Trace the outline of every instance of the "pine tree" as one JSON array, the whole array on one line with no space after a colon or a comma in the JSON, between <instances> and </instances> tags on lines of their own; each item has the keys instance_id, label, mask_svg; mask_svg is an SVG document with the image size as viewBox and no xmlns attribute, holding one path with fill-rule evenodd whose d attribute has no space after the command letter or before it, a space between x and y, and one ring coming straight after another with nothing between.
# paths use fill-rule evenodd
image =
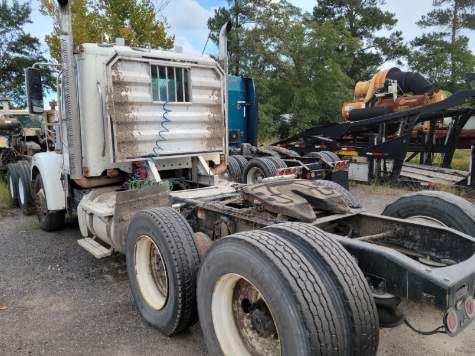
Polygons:
<instances>
[{"instance_id":1,"label":"pine tree","mask_svg":"<svg viewBox=\"0 0 475 356\"><path fill-rule=\"evenodd\" d=\"M351 54L352 62L345 72L355 81L364 80L370 78L380 67L385 61L396 61L400 63L400 59L408 54L408 49L404 43L401 31L395 30L395 26L397 21L394 14L390 12L382 10L380 6L384 4L384 0L319 0L313 11L313 18L318 23L333 23L338 21L344 24L345 29L350 32L353 37L360 41L360 47ZM377 36L378 31L382 30L391 31L387 36Z\"/></svg>"},{"instance_id":2,"label":"pine tree","mask_svg":"<svg viewBox=\"0 0 475 356\"><path fill-rule=\"evenodd\" d=\"M437 28L438 30L415 38L411 43L413 50L408 57L408 63L412 70L420 72L442 88L453 92L464 87L465 74L475 71L475 58L469 47L469 38L461 33L465 30L473 31L475 27L475 3L471 0L433 0L434 9L422 17L418 23L421 28Z\"/></svg>"},{"instance_id":3,"label":"pine tree","mask_svg":"<svg viewBox=\"0 0 475 356\"><path fill-rule=\"evenodd\" d=\"M27 23L31 23L30 17L31 13L31 8L29 4L16 1L11 1L1 0L0 6L0 97L6 96L12 99L14 105L20 107L25 105L26 99L25 94L24 69L31 66L36 62L45 62L46 60L42 53L40 43L38 39L25 32L24 27ZM47 83L51 87L51 79L49 70L45 70L45 78Z\"/></svg>"},{"instance_id":4,"label":"pine tree","mask_svg":"<svg viewBox=\"0 0 475 356\"><path fill-rule=\"evenodd\" d=\"M210 38L217 45L219 41L219 33L222 26L229 20L232 24L232 30L228 37L228 42L229 62L230 72L236 75L240 75L242 71L243 50L242 39L249 24L254 23L259 12L263 11L269 2L265 0L227 0L228 7L220 7L215 10L214 16L208 20L208 26L210 30Z\"/></svg>"}]
</instances>

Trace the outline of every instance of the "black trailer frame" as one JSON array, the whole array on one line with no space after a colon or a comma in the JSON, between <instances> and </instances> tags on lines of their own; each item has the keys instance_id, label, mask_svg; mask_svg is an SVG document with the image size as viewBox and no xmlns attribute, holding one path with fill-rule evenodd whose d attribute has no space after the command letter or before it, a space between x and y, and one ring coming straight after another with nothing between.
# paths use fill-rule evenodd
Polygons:
<instances>
[{"instance_id":1,"label":"black trailer frame","mask_svg":"<svg viewBox=\"0 0 475 356\"><path fill-rule=\"evenodd\" d=\"M475 90L464 90L456 93L441 102L400 112L392 113L358 121L320 125L308 129L299 134L277 142L276 145L294 149L303 154L322 149L328 149L334 151L349 149L356 151L358 156L367 157L368 161L370 176L368 177L370 181L374 178L396 182L399 178L404 163L419 154L421 164L433 164L433 154L438 153L443 154L442 167L449 169L458 143L460 132L471 116L475 114ZM442 142L434 139L435 124L439 119L452 117L452 123ZM430 122L430 130L424 135L415 139L411 137L415 127L426 121ZM389 172L386 164L387 159L392 161L392 168ZM475 185L475 181L470 180L470 185ZM408 156L409 152L413 153Z\"/></svg>"},{"instance_id":2,"label":"black trailer frame","mask_svg":"<svg viewBox=\"0 0 475 356\"><path fill-rule=\"evenodd\" d=\"M465 300L475 296L475 238L450 228L367 213L360 209L351 209L344 213L322 213L315 199L306 198L309 205L302 204L302 196L308 196L304 190L291 186L295 180L278 179L252 186L236 185L237 191L191 198L179 193L172 195L172 205L179 209L195 231L200 231L210 238L202 241L197 241L197 245L210 245L215 241L237 232L257 229L276 224L291 221L302 221L322 229L339 242L354 256L370 285L377 305L379 295L391 296L398 299L402 298L432 304L444 312L443 324L449 312L456 313L460 324L454 336L466 327L471 320L462 306ZM306 212L309 208L319 212L315 221L305 220ZM291 219L279 208L296 215ZM285 186L284 191L277 188Z\"/></svg>"}]
</instances>

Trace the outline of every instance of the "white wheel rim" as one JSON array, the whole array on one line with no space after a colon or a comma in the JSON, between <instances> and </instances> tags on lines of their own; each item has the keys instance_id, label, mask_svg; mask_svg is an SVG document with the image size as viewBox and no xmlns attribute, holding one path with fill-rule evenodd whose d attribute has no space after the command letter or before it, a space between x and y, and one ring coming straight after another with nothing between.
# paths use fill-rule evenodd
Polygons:
<instances>
[{"instance_id":1,"label":"white wheel rim","mask_svg":"<svg viewBox=\"0 0 475 356\"><path fill-rule=\"evenodd\" d=\"M437 219L428 216L420 215L415 215L417 216L412 216L408 218L411 221L421 223L429 224L437 226L446 227L448 226Z\"/></svg>"},{"instance_id":2,"label":"white wheel rim","mask_svg":"<svg viewBox=\"0 0 475 356\"><path fill-rule=\"evenodd\" d=\"M166 305L168 294L168 280L166 268L161 254L157 246L150 236L143 235L138 238L135 247L135 266L136 278L140 292L147 304L152 308L156 310L160 310ZM160 269L159 274L163 279L161 284L157 278L157 268ZM161 270L157 264L161 264ZM154 255L157 260L154 262Z\"/></svg>"},{"instance_id":3,"label":"white wheel rim","mask_svg":"<svg viewBox=\"0 0 475 356\"><path fill-rule=\"evenodd\" d=\"M243 277L237 274L229 273L221 277L217 282L214 288L212 296L211 307L212 318L214 329L216 335L222 351L226 355L281 355L281 350L280 339L276 330L273 336L262 337L249 329L239 328L237 324L240 323L236 319L236 287L239 283L243 282L254 288L265 305L268 306L259 290L253 284ZM270 317L275 327L275 320L268 309Z\"/></svg>"},{"instance_id":4,"label":"white wheel rim","mask_svg":"<svg viewBox=\"0 0 475 356\"><path fill-rule=\"evenodd\" d=\"M12 200L13 198L14 200L15 195L14 190L13 181L11 176L9 176L9 188Z\"/></svg>"},{"instance_id":5,"label":"white wheel rim","mask_svg":"<svg viewBox=\"0 0 475 356\"><path fill-rule=\"evenodd\" d=\"M249 184L253 184L262 182L262 179L266 177L265 176L261 169L257 167L252 167L248 172L246 176L246 183Z\"/></svg>"},{"instance_id":6,"label":"white wheel rim","mask_svg":"<svg viewBox=\"0 0 475 356\"><path fill-rule=\"evenodd\" d=\"M21 205L24 205L25 201L25 197L24 186L21 179L19 179L18 184L19 198Z\"/></svg>"}]
</instances>

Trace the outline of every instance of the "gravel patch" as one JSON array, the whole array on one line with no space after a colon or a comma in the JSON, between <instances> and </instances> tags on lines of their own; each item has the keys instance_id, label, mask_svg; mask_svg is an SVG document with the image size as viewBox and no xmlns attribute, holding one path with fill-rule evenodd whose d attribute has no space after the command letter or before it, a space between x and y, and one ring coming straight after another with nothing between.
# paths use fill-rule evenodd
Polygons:
<instances>
[{"instance_id":1,"label":"gravel patch","mask_svg":"<svg viewBox=\"0 0 475 356\"><path fill-rule=\"evenodd\" d=\"M207 355L199 324L179 336L171 338L162 335L143 321L134 306L129 288L124 257L119 255L97 261L75 242L81 237L77 227L73 226L57 233L47 233L40 230L35 217L25 217L17 210L13 210L0 218L0 355L16 354L119 355ZM475 326L473 324L459 336L452 339L445 335L421 336L402 326L381 331L379 355L420 354L472 354L475 349ZM354 186L352 191L370 212L380 213L386 205L399 197L405 190L364 186ZM422 329L433 329L441 323L440 313L429 305L408 305L412 322Z\"/></svg>"}]
</instances>

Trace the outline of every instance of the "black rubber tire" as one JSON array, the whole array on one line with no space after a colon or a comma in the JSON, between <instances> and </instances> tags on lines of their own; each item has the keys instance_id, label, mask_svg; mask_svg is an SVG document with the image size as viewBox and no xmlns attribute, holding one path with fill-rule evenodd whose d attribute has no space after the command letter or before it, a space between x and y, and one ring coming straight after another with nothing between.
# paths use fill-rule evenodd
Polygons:
<instances>
[{"instance_id":1,"label":"black rubber tire","mask_svg":"<svg viewBox=\"0 0 475 356\"><path fill-rule=\"evenodd\" d=\"M248 160L242 155L233 155L233 156L237 161L238 162L241 169L241 172L243 172L248 163Z\"/></svg>"},{"instance_id":2,"label":"black rubber tire","mask_svg":"<svg viewBox=\"0 0 475 356\"><path fill-rule=\"evenodd\" d=\"M228 158L227 171L229 178L234 181L239 182L242 176L242 174L243 170L242 170L238 160L233 156L229 156Z\"/></svg>"},{"instance_id":3,"label":"black rubber tire","mask_svg":"<svg viewBox=\"0 0 475 356\"><path fill-rule=\"evenodd\" d=\"M197 321L196 291L196 282L200 261L198 250L194 242L192 229L183 216L173 209L168 207L160 207L141 211L135 214L131 220L128 229L126 245L126 252L127 268L131 290L136 305L141 315L145 321L165 334L170 336L182 332ZM148 305L140 291L135 272L135 248L137 240L142 235L147 235L153 240L159 250L164 262L168 277L168 297L163 309L157 310Z\"/></svg>"},{"instance_id":4,"label":"black rubber tire","mask_svg":"<svg viewBox=\"0 0 475 356\"><path fill-rule=\"evenodd\" d=\"M65 224L65 210L57 211L51 211L47 209L47 205L46 198L40 193L43 188L43 184L41 174L38 174L35 178L33 189L34 196L35 202L35 209L39 222L40 228L45 231L50 232L59 230L63 228Z\"/></svg>"},{"instance_id":5,"label":"black rubber tire","mask_svg":"<svg viewBox=\"0 0 475 356\"><path fill-rule=\"evenodd\" d=\"M18 203L24 215L32 215L35 211L35 204L33 196L31 189L32 186L30 178L30 164L26 161L18 161L17 166L19 179L18 188L19 195L18 196ZM23 194L21 194L20 189L23 188ZM21 180L21 185L19 184Z\"/></svg>"},{"instance_id":6,"label":"black rubber tire","mask_svg":"<svg viewBox=\"0 0 475 356\"><path fill-rule=\"evenodd\" d=\"M338 155L331 151L321 151L317 152L311 152L304 156L309 157L318 158L328 163L331 163L341 161L341 160Z\"/></svg>"},{"instance_id":7,"label":"black rubber tire","mask_svg":"<svg viewBox=\"0 0 475 356\"><path fill-rule=\"evenodd\" d=\"M254 168L258 168L263 174L265 178L269 177L276 176L278 167L276 165L272 160L267 157L260 157L251 159L244 170L242 177L242 183L250 184L247 179L247 176L250 170Z\"/></svg>"},{"instance_id":8,"label":"black rubber tire","mask_svg":"<svg viewBox=\"0 0 475 356\"><path fill-rule=\"evenodd\" d=\"M287 168L287 164L281 158L271 157L265 157L271 160L273 162L277 169Z\"/></svg>"},{"instance_id":9,"label":"black rubber tire","mask_svg":"<svg viewBox=\"0 0 475 356\"><path fill-rule=\"evenodd\" d=\"M269 149L278 153L280 157L295 158L300 158L301 156L296 151L277 146L268 146L268 150Z\"/></svg>"},{"instance_id":10,"label":"black rubber tire","mask_svg":"<svg viewBox=\"0 0 475 356\"><path fill-rule=\"evenodd\" d=\"M475 205L460 197L447 192L433 191L422 191L405 195L387 206L384 210L382 215L404 219L407 219L416 216L427 216L437 220L449 227L475 237Z\"/></svg>"},{"instance_id":11,"label":"black rubber tire","mask_svg":"<svg viewBox=\"0 0 475 356\"><path fill-rule=\"evenodd\" d=\"M198 308L201 327L210 355L223 354L214 328L212 310L213 293L218 282L225 275L238 274L254 285L262 294L272 314L282 347L282 355L344 355L349 353L346 347L349 337L346 333L347 329L334 302L335 291L329 290L320 275L326 273L311 263L299 249L284 238L268 231L259 230L238 233L214 243L206 255L198 275Z\"/></svg>"},{"instance_id":12,"label":"black rubber tire","mask_svg":"<svg viewBox=\"0 0 475 356\"><path fill-rule=\"evenodd\" d=\"M361 202L349 191L345 188L339 184L335 182L326 180L315 180L314 179L313 184L320 187L325 187L333 190L340 194L342 198L348 206L348 207L357 209L362 207Z\"/></svg>"},{"instance_id":13,"label":"black rubber tire","mask_svg":"<svg viewBox=\"0 0 475 356\"><path fill-rule=\"evenodd\" d=\"M15 163L11 163L7 165L7 181L11 203L13 207L19 207L18 190L18 171L17 164Z\"/></svg>"},{"instance_id":14,"label":"black rubber tire","mask_svg":"<svg viewBox=\"0 0 475 356\"><path fill-rule=\"evenodd\" d=\"M264 229L280 235L296 246L305 253L307 258L319 267L324 269L329 276L330 288L337 289L342 313L346 320L351 337L349 349L353 355L375 355L378 349L379 337L379 320L376 305L369 286L364 275L352 255L346 251L342 245L327 235L324 231L306 223L284 223L270 226Z\"/></svg>"}]
</instances>

